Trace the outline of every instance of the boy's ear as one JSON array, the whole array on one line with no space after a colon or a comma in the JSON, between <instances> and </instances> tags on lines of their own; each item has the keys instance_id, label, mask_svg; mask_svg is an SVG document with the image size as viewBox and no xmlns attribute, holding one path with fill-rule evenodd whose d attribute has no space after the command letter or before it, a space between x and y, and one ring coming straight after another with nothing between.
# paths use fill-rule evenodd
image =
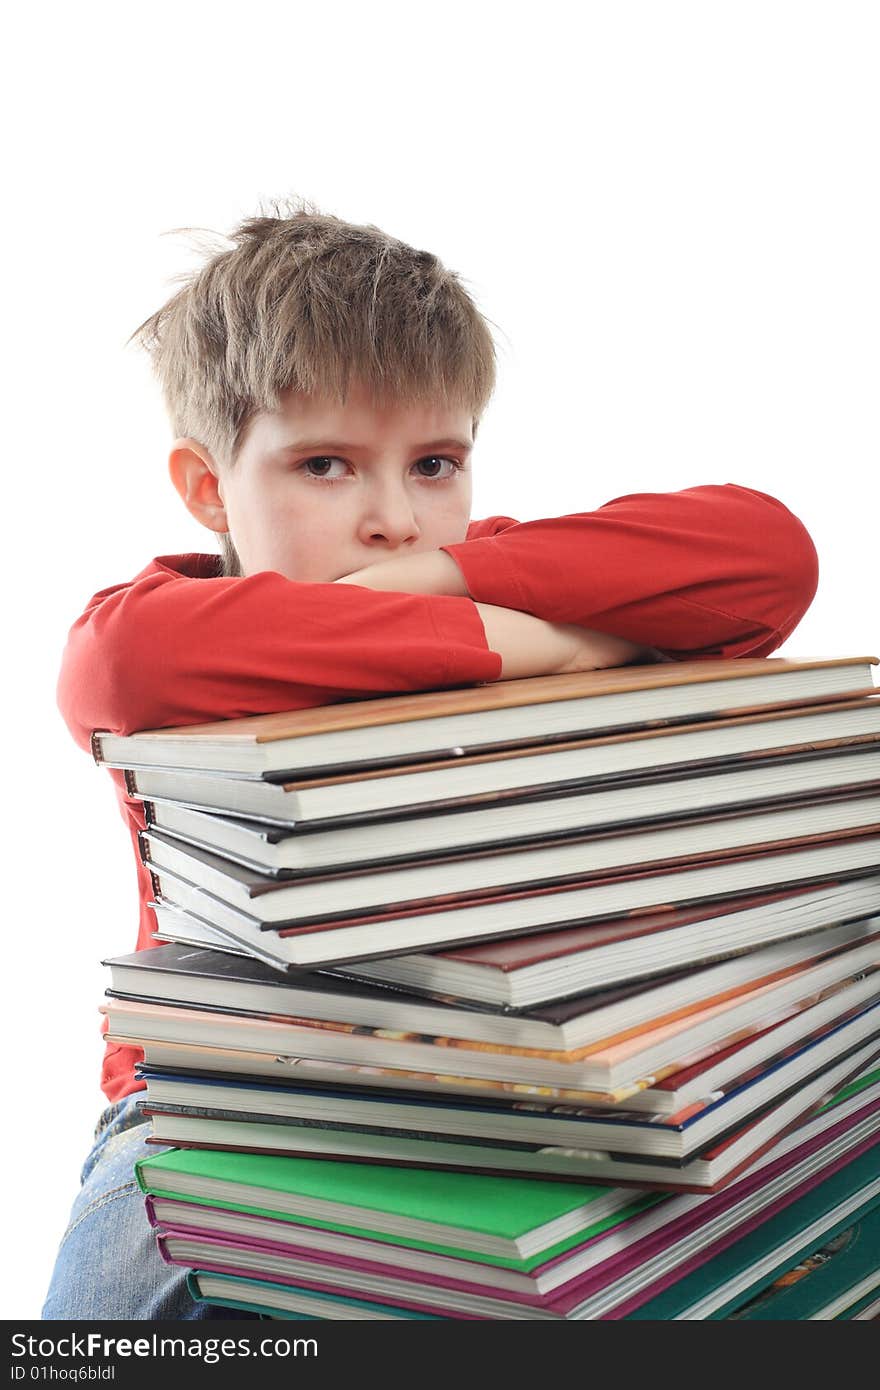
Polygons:
<instances>
[{"instance_id":1,"label":"boy's ear","mask_svg":"<svg viewBox=\"0 0 880 1390\"><path fill-rule=\"evenodd\" d=\"M187 508L200 524L216 532L228 532L228 526L217 465L208 451L197 440L190 438L181 438L174 442L169 458L169 472L173 483Z\"/></svg>"}]
</instances>

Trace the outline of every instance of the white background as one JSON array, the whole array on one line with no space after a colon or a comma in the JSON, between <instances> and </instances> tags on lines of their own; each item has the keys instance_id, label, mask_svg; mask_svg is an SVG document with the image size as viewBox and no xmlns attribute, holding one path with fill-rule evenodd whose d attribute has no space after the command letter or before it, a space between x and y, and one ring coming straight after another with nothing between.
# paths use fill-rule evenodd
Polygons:
<instances>
[{"instance_id":1,"label":"white background","mask_svg":"<svg viewBox=\"0 0 880 1390\"><path fill-rule=\"evenodd\" d=\"M3 1046L3 1317L36 1317L101 1100L97 1009L106 981L100 958L132 949L136 927L135 869L107 778L72 744L54 706L54 684L66 630L94 591L132 576L155 554L210 547L166 480L168 429L145 361L124 340L171 293L170 277L194 263L184 241L161 234L183 225L225 230L268 198L300 193L348 220L373 222L458 269L498 330L501 385L479 436L474 516L503 512L522 518L588 509L622 493L734 481L778 495L808 524L821 556L820 594L784 652L796 656L880 653L877 589L878 451L880 24L874 3L516 3L334 4L326 21L295 4L153 3L147 7L38 5L12 19L1 91L8 146L4 179L4 545Z\"/></svg>"}]
</instances>

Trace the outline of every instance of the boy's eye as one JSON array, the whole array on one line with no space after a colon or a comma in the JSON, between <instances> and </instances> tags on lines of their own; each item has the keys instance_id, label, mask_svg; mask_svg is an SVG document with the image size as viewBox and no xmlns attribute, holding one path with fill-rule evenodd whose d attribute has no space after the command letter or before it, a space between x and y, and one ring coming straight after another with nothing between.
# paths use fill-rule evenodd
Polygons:
<instances>
[{"instance_id":1,"label":"boy's eye","mask_svg":"<svg viewBox=\"0 0 880 1390\"><path fill-rule=\"evenodd\" d=\"M304 461L302 465L303 470L310 476L317 478L335 480L343 476L338 470L334 472L334 466L338 465L344 470L346 466L343 460L328 456L317 456Z\"/></svg>"},{"instance_id":2,"label":"boy's eye","mask_svg":"<svg viewBox=\"0 0 880 1390\"><path fill-rule=\"evenodd\" d=\"M429 456L417 461L415 466L421 472L421 476L433 479L451 477L460 467L456 460L440 456Z\"/></svg>"},{"instance_id":3,"label":"boy's eye","mask_svg":"<svg viewBox=\"0 0 880 1390\"><path fill-rule=\"evenodd\" d=\"M348 466L343 459L332 456L314 456L303 461L299 467L308 477L331 482L342 479ZM462 466L457 460L442 456L426 456L415 463L414 467L421 478L433 480L445 480L453 476Z\"/></svg>"}]
</instances>

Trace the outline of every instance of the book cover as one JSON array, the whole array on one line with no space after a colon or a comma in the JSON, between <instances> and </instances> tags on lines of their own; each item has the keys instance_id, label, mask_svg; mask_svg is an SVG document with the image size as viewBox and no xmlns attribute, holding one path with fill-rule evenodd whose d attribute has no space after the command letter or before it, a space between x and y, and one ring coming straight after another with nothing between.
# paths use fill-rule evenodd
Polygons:
<instances>
[{"instance_id":1,"label":"book cover","mask_svg":"<svg viewBox=\"0 0 880 1390\"><path fill-rule=\"evenodd\" d=\"M543 1241L549 1245L576 1226L585 1227L595 1220L595 1211L607 1198L607 1188L597 1185L550 1183L525 1179L342 1163L332 1161L205 1150L174 1149L136 1162L136 1178L144 1194L192 1197L192 1189L205 1179L211 1186L209 1197L223 1194L223 1204L253 1206L255 1200L273 1193L278 1207L307 1220L355 1225L366 1230L390 1230L389 1222L415 1238L441 1241L454 1231L462 1248L494 1249L515 1256L533 1251Z\"/></svg>"}]
</instances>

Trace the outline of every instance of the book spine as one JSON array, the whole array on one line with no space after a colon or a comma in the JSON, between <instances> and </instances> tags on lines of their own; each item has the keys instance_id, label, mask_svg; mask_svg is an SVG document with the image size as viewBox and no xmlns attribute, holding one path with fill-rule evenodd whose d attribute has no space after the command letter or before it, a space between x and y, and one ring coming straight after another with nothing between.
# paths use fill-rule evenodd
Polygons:
<instances>
[{"instance_id":1,"label":"book spine","mask_svg":"<svg viewBox=\"0 0 880 1390\"><path fill-rule=\"evenodd\" d=\"M149 1189L143 1175L142 1168L147 1159L143 1159L135 1161L134 1170L135 1178L140 1190L145 1196L149 1195Z\"/></svg>"},{"instance_id":2,"label":"book spine","mask_svg":"<svg viewBox=\"0 0 880 1390\"><path fill-rule=\"evenodd\" d=\"M156 1240L157 1247L162 1258L166 1263L172 1265L176 1263L171 1257L166 1248L166 1238L164 1233L157 1233Z\"/></svg>"}]
</instances>

